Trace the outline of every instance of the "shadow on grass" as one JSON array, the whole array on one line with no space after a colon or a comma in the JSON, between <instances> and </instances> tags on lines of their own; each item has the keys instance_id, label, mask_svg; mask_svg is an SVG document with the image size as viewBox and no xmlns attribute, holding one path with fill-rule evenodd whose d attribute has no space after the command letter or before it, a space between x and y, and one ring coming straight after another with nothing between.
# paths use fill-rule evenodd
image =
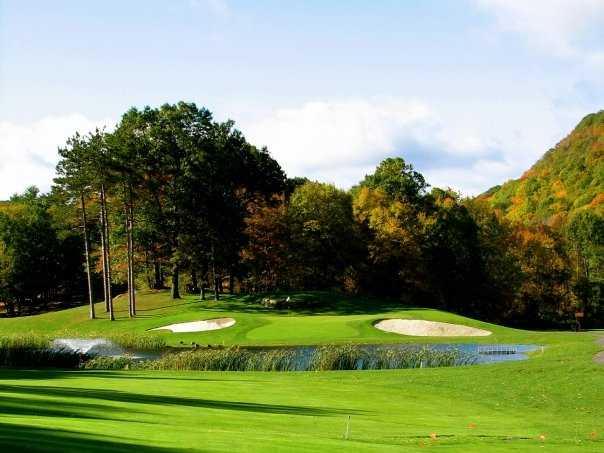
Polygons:
<instances>
[{"instance_id":1,"label":"shadow on grass","mask_svg":"<svg viewBox=\"0 0 604 453\"><path fill-rule=\"evenodd\" d=\"M185 406L199 408L277 414L283 414L307 416L327 416L359 413L358 411L285 405L247 402L218 400L185 397L154 395L127 392L115 390L101 389L90 389L65 387L10 385L0 384L0 393L44 397L59 398L92 399L131 404L139 404L169 406Z\"/></svg>"},{"instance_id":2,"label":"shadow on grass","mask_svg":"<svg viewBox=\"0 0 604 453\"><path fill-rule=\"evenodd\" d=\"M202 301L191 301L191 304L195 309L217 311L293 315L349 315L374 314L395 311L418 310L426 310L426 308L406 305L401 301L393 299L381 299L357 296L350 296L328 291L308 291L304 292L293 292L289 293L244 295L236 296L226 295L219 301L210 300ZM285 307L279 308L268 308L262 305L262 300L267 297L272 299L283 300L290 298Z\"/></svg>"},{"instance_id":3,"label":"shadow on grass","mask_svg":"<svg viewBox=\"0 0 604 453\"><path fill-rule=\"evenodd\" d=\"M188 301L178 302L177 304L176 300L174 303L162 306L149 308L145 309L137 308L137 314L141 312L146 312L159 310L172 308L181 306L188 305L195 303L195 301Z\"/></svg>"},{"instance_id":4,"label":"shadow on grass","mask_svg":"<svg viewBox=\"0 0 604 453\"><path fill-rule=\"evenodd\" d=\"M63 452L113 453L129 451L134 451L144 453L173 453L181 450L156 447L132 443L116 438L111 438L73 431L0 423L0 452Z\"/></svg>"},{"instance_id":5,"label":"shadow on grass","mask_svg":"<svg viewBox=\"0 0 604 453\"><path fill-rule=\"evenodd\" d=\"M62 429L50 429L32 426L45 418L48 422L56 418L108 421L118 424L136 418L136 414L155 414L168 407L186 407L254 413L276 414L321 417L362 414L366 411L308 407L291 405L248 402L136 393L111 389L85 388L15 384L5 384L0 382L0 452L112 452L133 451L147 453L166 453L180 450L141 445L135 439L112 436L104 436ZM90 377L96 374L100 377L113 376L123 378L123 373L103 373L47 371L37 372L3 370L3 378L6 373L16 379L64 377ZM10 420L31 423L31 425L5 423ZM86 425L93 431L95 425ZM111 386L112 382L107 380L106 385Z\"/></svg>"},{"instance_id":6,"label":"shadow on grass","mask_svg":"<svg viewBox=\"0 0 604 453\"><path fill-rule=\"evenodd\" d=\"M159 306L141 309L137 309L138 317L143 319L163 317L162 310L178 307L188 306L189 311L233 312L265 314L298 315L349 315L382 313L392 311L415 310L423 310L427 308L408 305L397 299L379 298L346 295L333 291L294 291L266 294L238 295L222 294L217 302L210 293L205 300L200 300L198 296L189 294L177 301L163 303ZM267 297L272 299L285 300L288 296L290 300L285 307L271 308L262 305L262 300ZM122 318L121 314L127 311L121 307L115 312L120 314L120 320L129 318Z\"/></svg>"},{"instance_id":7,"label":"shadow on grass","mask_svg":"<svg viewBox=\"0 0 604 453\"><path fill-rule=\"evenodd\" d=\"M158 372L140 374L134 371L87 370L69 370L47 369L33 369L27 370L15 368L0 368L0 383L3 381L11 381L28 379L37 381L44 380L59 379L80 378L125 379L150 380L181 381L214 382L231 382L231 379L220 379L200 377L196 377L197 372L180 372L180 376L163 375ZM238 376L236 382L257 382L257 379L243 379Z\"/></svg>"},{"instance_id":8,"label":"shadow on grass","mask_svg":"<svg viewBox=\"0 0 604 453\"><path fill-rule=\"evenodd\" d=\"M0 398L0 415L5 416L36 417L61 417L65 418L74 417L80 419L113 420L121 420L124 418L106 415L112 412L117 413L123 413L129 416L136 413L142 413L142 411L126 408L109 407L104 404L62 401L58 405L56 400L40 399L2 395Z\"/></svg>"}]
</instances>

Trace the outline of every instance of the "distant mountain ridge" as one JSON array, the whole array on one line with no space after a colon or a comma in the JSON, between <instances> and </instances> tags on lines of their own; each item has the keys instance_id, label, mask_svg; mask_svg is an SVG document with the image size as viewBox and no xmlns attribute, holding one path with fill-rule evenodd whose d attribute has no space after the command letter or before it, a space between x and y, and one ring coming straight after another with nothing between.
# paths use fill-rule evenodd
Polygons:
<instances>
[{"instance_id":1,"label":"distant mountain ridge","mask_svg":"<svg viewBox=\"0 0 604 453\"><path fill-rule=\"evenodd\" d=\"M479 196L487 201L505 217L512 221L527 224L543 223L556 228L560 227L577 212L588 209L604 216L604 110L585 116L566 138L544 154L535 164L518 179L509 181L500 186L496 186Z\"/></svg>"}]
</instances>

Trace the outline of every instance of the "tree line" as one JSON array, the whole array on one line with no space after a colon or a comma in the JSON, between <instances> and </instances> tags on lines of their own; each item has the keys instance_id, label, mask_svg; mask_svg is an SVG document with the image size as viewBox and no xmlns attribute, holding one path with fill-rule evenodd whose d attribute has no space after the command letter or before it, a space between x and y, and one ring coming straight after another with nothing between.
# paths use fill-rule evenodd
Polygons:
<instances>
[{"instance_id":1,"label":"tree line","mask_svg":"<svg viewBox=\"0 0 604 453\"><path fill-rule=\"evenodd\" d=\"M480 198L462 198L453 191L429 187L422 175L401 158L388 158L348 192L329 184L288 177L266 149L257 149L229 122L216 122L209 111L187 103L127 111L111 133L99 129L84 136L75 134L60 151L56 180L50 194L41 195L33 188L0 206L0 297L10 314L46 307L50 301L87 298L91 318L96 317L94 301L104 300L104 310L114 319L113 300L117 292L127 292L129 316L136 316L136 288L169 289L174 300L184 291L204 295L209 288L218 299L221 292L268 293L290 290L326 289L391 298L410 304L437 307L493 321L529 325L567 325L580 310L591 323L604 321L604 219L588 211L577 214L562 232L543 225L525 226L507 221Z\"/></svg>"}]
</instances>

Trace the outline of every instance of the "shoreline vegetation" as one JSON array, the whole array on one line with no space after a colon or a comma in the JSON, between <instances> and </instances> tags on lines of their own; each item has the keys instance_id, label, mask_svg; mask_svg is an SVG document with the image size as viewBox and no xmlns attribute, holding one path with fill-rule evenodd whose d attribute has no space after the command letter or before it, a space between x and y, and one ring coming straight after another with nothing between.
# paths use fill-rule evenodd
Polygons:
<instances>
[{"instance_id":1,"label":"shoreline vegetation","mask_svg":"<svg viewBox=\"0 0 604 453\"><path fill-rule=\"evenodd\" d=\"M369 353L360 345L323 345L314 350L308 358L308 363L301 367L299 357L292 349L272 348L265 350L257 350L235 347L213 349L209 348L197 350L169 353L156 360L137 360L127 357L112 358L108 357L95 357L83 363L81 368L100 370L144 370L167 371L228 371L245 372L250 371L281 372L304 371L369 370L445 367L471 365L475 363L473 357L456 350L434 350L428 347L391 350L385 349Z\"/></svg>"},{"instance_id":2,"label":"shoreline vegetation","mask_svg":"<svg viewBox=\"0 0 604 453\"><path fill-rule=\"evenodd\" d=\"M370 353L361 345L348 344L344 345L321 345L310 353L304 368L300 369L300 357L290 348L243 348L236 346L227 347L183 348L174 348L166 349L165 343L144 337L132 337L116 336L112 341L128 349L137 349L145 351L162 351L161 357L154 359L143 359L134 357L126 351L123 356L110 357L87 353L53 345L49 337L29 335L25 336L0 337L0 367L19 368L23 367L48 368L114 370L230 371L312 371L397 369L471 365L476 362L470 355L453 349L435 350L426 346L418 348L411 345L401 349L381 349ZM124 343L117 343L120 339Z\"/></svg>"}]
</instances>

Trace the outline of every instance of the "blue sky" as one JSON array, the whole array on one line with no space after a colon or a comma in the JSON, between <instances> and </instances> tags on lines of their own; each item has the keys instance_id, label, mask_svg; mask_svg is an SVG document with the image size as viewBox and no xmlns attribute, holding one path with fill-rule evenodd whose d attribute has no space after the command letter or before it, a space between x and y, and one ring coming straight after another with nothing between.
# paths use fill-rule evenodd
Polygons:
<instances>
[{"instance_id":1,"label":"blue sky","mask_svg":"<svg viewBox=\"0 0 604 453\"><path fill-rule=\"evenodd\" d=\"M192 101L210 108L218 119L233 118L252 143L267 146L291 176L305 175L349 188L386 156L401 155L423 172L432 185L452 187L472 195L519 174L560 139L586 114L604 108L604 2L600 0L303 1L166 0L162 1L68 1L0 0L0 200L32 183L48 190L56 160L56 149L70 134L105 124L111 127L130 106L158 105L164 102Z\"/></svg>"}]
</instances>

